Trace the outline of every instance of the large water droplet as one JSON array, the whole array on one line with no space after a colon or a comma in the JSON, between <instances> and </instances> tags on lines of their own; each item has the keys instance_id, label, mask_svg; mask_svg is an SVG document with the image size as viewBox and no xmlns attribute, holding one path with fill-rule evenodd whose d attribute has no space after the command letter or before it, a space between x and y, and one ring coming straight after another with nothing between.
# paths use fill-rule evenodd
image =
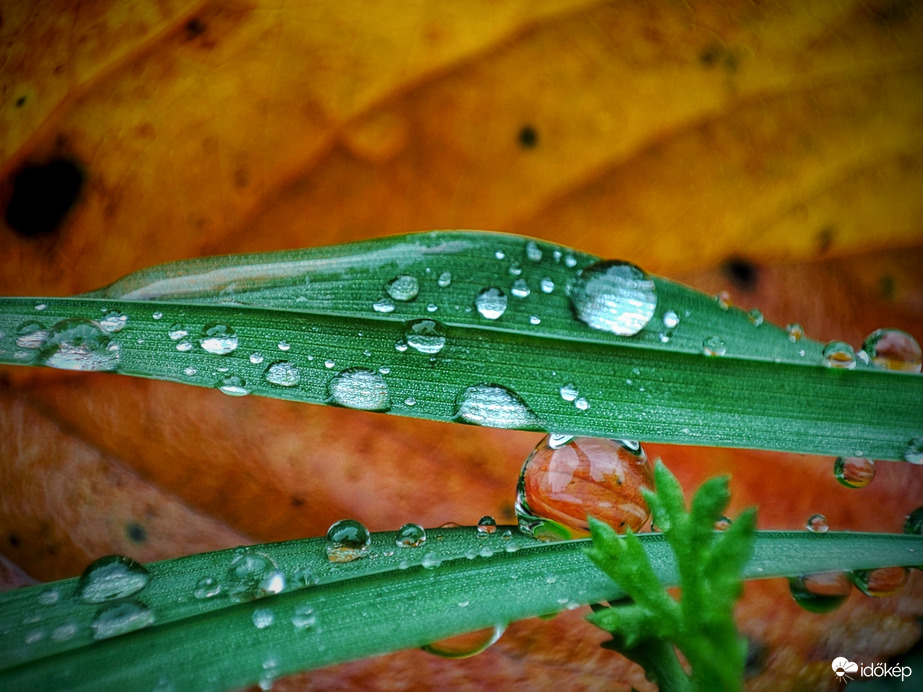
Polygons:
<instances>
[{"instance_id":1,"label":"large water droplet","mask_svg":"<svg viewBox=\"0 0 923 692\"><path fill-rule=\"evenodd\" d=\"M542 251L534 241L528 241L526 245L526 255L529 260L534 262L538 262L542 260L543 255Z\"/></svg>"},{"instance_id":2,"label":"large water droplet","mask_svg":"<svg viewBox=\"0 0 923 692\"><path fill-rule=\"evenodd\" d=\"M833 611L842 604L852 591L852 584L847 574L842 572L823 572L789 579L791 595L799 606L812 613L827 613Z\"/></svg>"},{"instance_id":3,"label":"large water droplet","mask_svg":"<svg viewBox=\"0 0 923 692\"><path fill-rule=\"evenodd\" d=\"M500 638L505 630L505 626L497 624L493 627L447 638L421 647L425 651L445 658L458 659L470 657L482 652L488 648Z\"/></svg>"},{"instance_id":4,"label":"large water droplet","mask_svg":"<svg viewBox=\"0 0 923 692\"><path fill-rule=\"evenodd\" d=\"M46 329L45 325L40 322L33 320L29 320L22 323L17 327L15 340L18 347L29 349L40 349L51 335L50 331Z\"/></svg>"},{"instance_id":5,"label":"large water droplet","mask_svg":"<svg viewBox=\"0 0 923 692\"><path fill-rule=\"evenodd\" d=\"M426 532L421 525L413 523L409 523L402 526L398 532L395 542L398 547L407 548L414 548L422 546L426 540Z\"/></svg>"},{"instance_id":6,"label":"large water droplet","mask_svg":"<svg viewBox=\"0 0 923 692\"><path fill-rule=\"evenodd\" d=\"M220 391L226 395L238 397L248 395L251 390L247 387L244 379L235 375L227 375L217 382L217 386Z\"/></svg>"},{"instance_id":7,"label":"large water droplet","mask_svg":"<svg viewBox=\"0 0 923 692\"><path fill-rule=\"evenodd\" d=\"M829 529L829 525L826 518L823 514L813 514L807 519L806 526L807 530L816 533L826 533Z\"/></svg>"},{"instance_id":8,"label":"large water droplet","mask_svg":"<svg viewBox=\"0 0 923 692\"><path fill-rule=\"evenodd\" d=\"M93 639L98 640L105 639L135 631L151 625L155 619L153 611L143 603L136 601L125 601L127 602L109 604L101 608L95 617L90 626L93 631Z\"/></svg>"},{"instance_id":9,"label":"large water droplet","mask_svg":"<svg viewBox=\"0 0 923 692\"><path fill-rule=\"evenodd\" d=\"M516 393L500 385L486 383L471 386L462 391L456 399L454 416L470 424L501 428L526 428L535 427L538 423L536 416Z\"/></svg>"},{"instance_id":10,"label":"large water droplet","mask_svg":"<svg viewBox=\"0 0 923 692\"><path fill-rule=\"evenodd\" d=\"M129 319L128 315L122 313L117 311L109 311L99 322L100 327L105 331L109 333L117 333L126 327Z\"/></svg>"},{"instance_id":11,"label":"large water droplet","mask_svg":"<svg viewBox=\"0 0 923 692\"><path fill-rule=\"evenodd\" d=\"M334 523L327 531L325 548L328 560L335 563L342 563L349 562L368 556L371 544L371 535L368 529L359 521L350 519L344 519Z\"/></svg>"},{"instance_id":12,"label":"large water droplet","mask_svg":"<svg viewBox=\"0 0 923 692\"><path fill-rule=\"evenodd\" d=\"M915 464L923 464L923 436L916 436L909 441L905 447L903 457L905 461Z\"/></svg>"},{"instance_id":13,"label":"large water droplet","mask_svg":"<svg viewBox=\"0 0 923 692\"><path fill-rule=\"evenodd\" d=\"M237 602L245 602L280 593L284 590L286 583L285 576L278 568L273 560L266 556L255 552L246 551L235 556L230 563L227 575L227 592L231 600Z\"/></svg>"},{"instance_id":14,"label":"large water droplet","mask_svg":"<svg viewBox=\"0 0 923 692\"><path fill-rule=\"evenodd\" d=\"M218 323L213 323L203 327L199 342L200 346L209 353L217 355L226 355L236 350L238 343L238 337L235 331L231 327Z\"/></svg>"},{"instance_id":15,"label":"large water droplet","mask_svg":"<svg viewBox=\"0 0 923 692\"><path fill-rule=\"evenodd\" d=\"M78 318L72 318L61 321L52 327L49 338L42 344L41 355L46 366L63 369L89 371L112 371L118 368L120 360L120 348L97 324L89 320Z\"/></svg>"},{"instance_id":16,"label":"large water droplet","mask_svg":"<svg viewBox=\"0 0 923 692\"><path fill-rule=\"evenodd\" d=\"M824 346L823 354L824 364L831 368L846 369L854 369L857 363L855 351L848 343L841 341L831 341Z\"/></svg>"},{"instance_id":17,"label":"large water droplet","mask_svg":"<svg viewBox=\"0 0 923 692\"><path fill-rule=\"evenodd\" d=\"M920 373L923 362L923 353L919 344L913 336L903 331L895 329L879 329L868 336L863 344L863 350L874 365L883 369L915 373Z\"/></svg>"},{"instance_id":18,"label":"large water droplet","mask_svg":"<svg viewBox=\"0 0 923 692\"><path fill-rule=\"evenodd\" d=\"M301 376L299 369L293 363L286 361L282 361L271 364L266 370L264 376L267 381L273 384L284 387L294 387L300 382Z\"/></svg>"},{"instance_id":19,"label":"large water droplet","mask_svg":"<svg viewBox=\"0 0 923 692\"><path fill-rule=\"evenodd\" d=\"M478 521L477 528L479 535L484 536L495 533L497 529L497 522L492 516L484 516Z\"/></svg>"},{"instance_id":20,"label":"large water droplet","mask_svg":"<svg viewBox=\"0 0 923 692\"><path fill-rule=\"evenodd\" d=\"M595 263L580 272L570 294L571 303L577 317L590 327L625 336L637 334L652 319L657 303L656 287L652 279L640 268L630 263L618 261L604 261Z\"/></svg>"},{"instance_id":21,"label":"large water droplet","mask_svg":"<svg viewBox=\"0 0 923 692\"><path fill-rule=\"evenodd\" d=\"M834 475L838 482L847 487L852 488L864 488L872 481L875 475L875 462L870 459L862 457L838 457L834 463Z\"/></svg>"},{"instance_id":22,"label":"large water droplet","mask_svg":"<svg viewBox=\"0 0 923 692\"><path fill-rule=\"evenodd\" d=\"M406 323L404 337L408 345L421 353L432 355L439 353L446 343L445 327L440 323L430 319L419 319Z\"/></svg>"},{"instance_id":23,"label":"large water droplet","mask_svg":"<svg viewBox=\"0 0 923 692\"><path fill-rule=\"evenodd\" d=\"M890 596L901 590L908 580L910 571L907 567L895 566L870 570L861 570L852 573L852 583L867 596L880 597Z\"/></svg>"},{"instance_id":24,"label":"large water droplet","mask_svg":"<svg viewBox=\"0 0 923 692\"><path fill-rule=\"evenodd\" d=\"M507 297L500 289L491 287L482 290L477 296L475 300L475 306L478 312L485 318L491 320L499 319L503 314L507 307Z\"/></svg>"},{"instance_id":25,"label":"large water droplet","mask_svg":"<svg viewBox=\"0 0 923 692\"><path fill-rule=\"evenodd\" d=\"M386 382L380 374L364 368L353 368L342 371L332 378L328 385L328 392L331 402L350 408L363 410L380 411L389 409L391 405L390 393Z\"/></svg>"},{"instance_id":26,"label":"large water droplet","mask_svg":"<svg viewBox=\"0 0 923 692\"><path fill-rule=\"evenodd\" d=\"M623 533L628 527L637 532L650 517L650 510L641 493L642 488L653 489L652 473L646 454L640 444L634 441L575 437L562 444L551 445L551 436L546 436L536 447L524 463L517 488L516 510L521 530L542 540L589 536L588 516L592 515Z\"/></svg>"},{"instance_id":27,"label":"large water droplet","mask_svg":"<svg viewBox=\"0 0 923 692\"><path fill-rule=\"evenodd\" d=\"M144 566L128 557L114 555L100 558L90 564L83 572L78 582L77 593L79 600L88 603L101 603L129 597L141 591L151 579L151 575Z\"/></svg>"},{"instance_id":28,"label":"large water droplet","mask_svg":"<svg viewBox=\"0 0 923 692\"><path fill-rule=\"evenodd\" d=\"M205 576L198 580L194 589L193 594L196 599L202 600L214 597L220 593L222 588L220 583L215 577Z\"/></svg>"},{"instance_id":29,"label":"large water droplet","mask_svg":"<svg viewBox=\"0 0 923 692\"><path fill-rule=\"evenodd\" d=\"M411 275L400 275L387 283L385 289L389 296L394 300L404 302L412 300L418 295L419 287L418 279Z\"/></svg>"},{"instance_id":30,"label":"large water droplet","mask_svg":"<svg viewBox=\"0 0 923 692\"><path fill-rule=\"evenodd\" d=\"M452 281L452 275L450 271L443 271L439 276L437 280L437 285L444 288L451 285Z\"/></svg>"}]
</instances>

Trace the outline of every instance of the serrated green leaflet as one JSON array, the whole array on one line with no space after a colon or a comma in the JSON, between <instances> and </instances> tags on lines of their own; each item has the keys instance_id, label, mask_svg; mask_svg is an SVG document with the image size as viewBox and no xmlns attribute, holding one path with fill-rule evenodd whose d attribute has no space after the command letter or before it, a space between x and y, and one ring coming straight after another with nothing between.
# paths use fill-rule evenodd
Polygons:
<instances>
[{"instance_id":1,"label":"serrated green leaflet","mask_svg":"<svg viewBox=\"0 0 923 692\"><path fill-rule=\"evenodd\" d=\"M141 629L95 643L89 625L101 607L75 599L76 578L0 594L2 621L0 684L4 689L121 689L159 685L181 689L225 689L251 684L261 679L424 644L449 635L589 603L619 599L626 594L584 556L587 540L541 545L520 535L515 528L500 526L495 534L482 538L474 528L433 529L423 547L403 549L394 546L395 532L373 534L372 549L378 556L344 564L328 563L321 538L249 547L248 552L270 557L288 577L285 592L239 604L221 594L204 600L193 597L199 579L212 576L226 589L228 567L236 552L222 551L150 564L151 582L133 597L154 612L154 622ZM887 565L910 565L920 560L923 538L888 534L760 532L742 576L760 578L832 570L868 569ZM638 536L658 581L676 585L678 576L672 551L661 534ZM255 611L270 611L272 623L261 628L254 623ZM312 572L320 583L300 587L297 576ZM70 622L75 625L70 637L61 641L53 635ZM53 589L58 593L53 602L43 606L41 595ZM310 610L310 624L297 618Z\"/></svg>"},{"instance_id":2,"label":"serrated green leaflet","mask_svg":"<svg viewBox=\"0 0 923 692\"><path fill-rule=\"evenodd\" d=\"M747 313L665 279L654 279L658 298L649 322L636 335L624 336L591 327L576 317L570 293L598 258L542 242L500 234L446 231L395 237L330 248L187 261L141 271L87 296L65 299L0 299L0 362L104 370L222 389L226 394L250 394L392 412L401 415L585 435L627 437L649 441L743 447L901 460L909 441L923 432L923 378L860 367L850 370L825 367L821 345L764 322L757 325ZM560 397L560 387L571 384L580 392L581 407ZM69 329L76 346L59 336ZM77 318L91 323L61 322Z\"/></svg>"}]
</instances>

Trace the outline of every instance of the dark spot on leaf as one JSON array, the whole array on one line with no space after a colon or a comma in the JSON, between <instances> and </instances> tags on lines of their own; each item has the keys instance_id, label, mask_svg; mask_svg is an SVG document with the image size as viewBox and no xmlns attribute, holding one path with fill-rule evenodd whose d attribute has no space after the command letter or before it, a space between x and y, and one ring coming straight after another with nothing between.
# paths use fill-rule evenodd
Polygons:
<instances>
[{"instance_id":1,"label":"dark spot on leaf","mask_svg":"<svg viewBox=\"0 0 923 692\"><path fill-rule=\"evenodd\" d=\"M888 25L904 23L912 19L916 8L914 0L893 0L892 2L888 2L879 7L869 7L868 9L872 14L876 21L883 25Z\"/></svg>"},{"instance_id":2,"label":"dark spot on leaf","mask_svg":"<svg viewBox=\"0 0 923 692\"><path fill-rule=\"evenodd\" d=\"M26 96L22 96L18 97L15 102L16 107L22 107L26 102Z\"/></svg>"},{"instance_id":3,"label":"dark spot on leaf","mask_svg":"<svg viewBox=\"0 0 923 692\"><path fill-rule=\"evenodd\" d=\"M759 270L757 266L750 261L740 258L733 258L726 261L722 268L722 272L732 283L736 288L746 291L751 291L757 286Z\"/></svg>"},{"instance_id":4,"label":"dark spot on leaf","mask_svg":"<svg viewBox=\"0 0 923 692\"><path fill-rule=\"evenodd\" d=\"M146 539L146 531L143 526L134 522L132 522L126 525L126 534L131 541L135 543L143 543Z\"/></svg>"},{"instance_id":5,"label":"dark spot on leaf","mask_svg":"<svg viewBox=\"0 0 923 692\"><path fill-rule=\"evenodd\" d=\"M831 247L835 233L835 229L832 225L823 227L818 233L816 238L817 246L817 254L822 255L826 253Z\"/></svg>"},{"instance_id":6,"label":"dark spot on leaf","mask_svg":"<svg viewBox=\"0 0 923 692\"><path fill-rule=\"evenodd\" d=\"M67 158L56 158L41 164L28 164L12 175L12 194L6 209L5 218L7 225L21 235L28 237L50 233L57 229L78 199L84 180L83 169L74 161Z\"/></svg>"},{"instance_id":7,"label":"dark spot on leaf","mask_svg":"<svg viewBox=\"0 0 923 692\"><path fill-rule=\"evenodd\" d=\"M185 36L187 40L192 40L202 35L206 29L206 25L198 18L194 17L188 20L184 28Z\"/></svg>"},{"instance_id":8,"label":"dark spot on leaf","mask_svg":"<svg viewBox=\"0 0 923 692\"><path fill-rule=\"evenodd\" d=\"M538 143L538 134L534 127L530 125L524 125L520 130L517 137L518 142L521 147L525 149L531 149L536 147Z\"/></svg>"},{"instance_id":9,"label":"dark spot on leaf","mask_svg":"<svg viewBox=\"0 0 923 692\"><path fill-rule=\"evenodd\" d=\"M879 290L882 297L887 300L894 300L896 293L896 282L893 276L886 274L881 277L879 281Z\"/></svg>"},{"instance_id":10,"label":"dark spot on leaf","mask_svg":"<svg viewBox=\"0 0 923 692\"><path fill-rule=\"evenodd\" d=\"M302 507L305 503L304 498L292 496L290 502L293 507Z\"/></svg>"},{"instance_id":11,"label":"dark spot on leaf","mask_svg":"<svg viewBox=\"0 0 923 692\"><path fill-rule=\"evenodd\" d=\"M736 71L739 65L740 60L738 54L724 45L719 43L714 43L705 47L699 54L699 62L704 66L708 68L719 66L730 72Z\"/></svg>"},{"instance_id":12,"label":"dark spot on leaf","mask_svg":"<svg viewBox=\"0 0 923 692\"><path fill-rule=\"evenodd\" d=\"M11 547L18 548L21 544L20 537L16 534L12 533L8 535L8 541Z\"/></svg>"},{"instance_id":13,"label":"dark spot on leaf","mask_svg":"<svg viewBox=\"0 0 923 692\"><path fill-rule=\"evenodd\" d=\"M745 661L744 678L747 679L757 676L765 669L769 656L769 647L764 643L748 638L747 654Z\"/></svg>"}]
</instances>

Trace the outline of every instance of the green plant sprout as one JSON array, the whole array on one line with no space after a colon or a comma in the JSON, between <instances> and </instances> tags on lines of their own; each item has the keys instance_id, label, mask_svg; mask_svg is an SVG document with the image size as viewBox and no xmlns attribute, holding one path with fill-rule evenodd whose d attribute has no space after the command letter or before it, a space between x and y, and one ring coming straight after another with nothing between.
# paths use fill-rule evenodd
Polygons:
<instances>
[{"instance_id":1,"label":"green plant sprout","mask_svg":"<svg viewBox=\"0 0 923 692\"><path fill-rule=\"evenodd\" d=\"M257 395L476 425L657 442L781 450L923 463L923 378L885 368L919 368L919 347L896 331L873 335L858 353L846 344L812 342L796 324L783 329L725 303L622 262L609 262L550 243L493 233L441 231L308 250L190 260L139 271L95 292L69 298L0 298L0 363L119 373L214 388L229 396ZM545 544L511 526L487 532L468 527L363 534L364 527L344 526L340 535L189 556L142 566L122 557L92 564L82 577L0 594L0 687L11 688L115 689L131 686L224 689L271 681L284 674L431 643L446 637L580 605L632 597L635 605L596 613L593 618L617 634L616 642L663 681L684 679L664 655L675 642L693 666L692 682L726 681L732 673L702 663L684 628L701 623L733 654L727 664L738 669L741 648L728 611L739 590L739 580L918 565L923 539L918 535L756 531L748 559L746 513L718 538L704 524L726 495L719 480L706 483L687 517L665 470L658 470L657 494L648 496L663 533L618 539L595 523L592 554L612 571L612 551L631 551L635 571L609 578L585 556L586 539ZM684 587L680 604L664 602L660 585ZM691 555L690 535L702 540L709 550ZM715 609L690 610L709 593ZM671 614L658 630L651 616Z\"/></svg>"}]
</instances>

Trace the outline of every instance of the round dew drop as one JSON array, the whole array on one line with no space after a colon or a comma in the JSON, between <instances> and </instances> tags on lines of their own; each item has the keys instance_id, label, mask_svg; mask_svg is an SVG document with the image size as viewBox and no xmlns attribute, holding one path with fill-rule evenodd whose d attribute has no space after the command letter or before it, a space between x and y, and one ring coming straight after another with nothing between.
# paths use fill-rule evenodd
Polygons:
<instances>
[{"instance_id":1,"label":"round dew drop","mask_svg":"<svg viewBox=\"0 0 923 692\"><path fill-rule=\"evenodd\" d=\"M438 286L444 288L450 286L452 282L452 274L448 271L443 271L439 276L437 280Z\"/></svg>"},{"instance_id":2,"label":"round dew drop","mask_svg":"<svg viewBox=\"0 0 923 692\"><path fill-rule=\"evenodd\" d=\"M857 362L856 355L854 349L847 343L840 341L831 341L824 347L823 354L824 363L827 367L842 369L855 369Z\"/></svg>"},{"instance_id":3,"label":"round dew drop","mask_svg":"<svg viewBox=\"0 0 923 692\"><path fill-rule=\"evenodd\" d=\"M542 260L543 255L542 251L534 241L528 241L526 244L526 255L529 260L533 262L538 262Z\"/></svg>"},{"instance_id":4,"label":"round dew drop","mask_svg":"<svg viewBox=\"0 0 923 692\"><path fill-rule=\"evenodd\" d=\"M635 335L644 328L652 318L657 306L657 297L655 283L642 269L628 262L616 261L601 261L580 271L570 294L572 307L577 317L590 327L624 336Z\"/></svg>"},{"instance_id":5,"label":"round dew drop","mask_svg":"<svg viewBox=\"0 0 923 692\"><path fill-rule=\"evenodd\" d=\"M427 319L419 319L406 323L404 337L407 344L418 352L429 355L435 355L442 350L446 342L446 335L444 326L435 320Z\"/></svg>"},{"instance_id":6,"label":"round dew drop","mask_svg":"<svg viewBox=\"0 0 923 692\"><path fill-rule=\"evenodd\" d=\"M178 341L187 337L189 333L182 323L174 323L170 328L168 332L168 337L173 341Z\"/></svg>"},{"instance_id":7,"label":"round dew drop","mask_svg":"<svg viewBox=\"0 0 923 692\"><path fill-rule=\"evenodd\" d=\"M46 329L45 325L38 321L30 320L22 323L16 328L16 344L19 348L32 349L40 349L51 335L50 331Z\"/></svg>"},{"instance_id":8,"label":"round dew drop","mask_svg":"<svg viewBox=\"0 0 923 692\"><path fill-rule=\"evenodd\" d=\"M235 375L229 375L222 378L217 384L218 389L223 393L229 396L239 397L248 395L251 390L247 387L244 379Z\"/></svg>"},{"instance_id":9,"label":"round dew drop","mask_svg":"<svg viewBox=\"0 0 923 692\"><path fill-rule=\"evenodd\" d=\"M419 289L419 284L417 278L411 275L401 275L394 278L386 284L385 289L389 296L394 300L404 302L410 301L417 297Z\"/></svg>"},{"instance_id":10,"label":"round dew drop","mask_svg":"<svg viewBox=\"0 0 923 692\"><path fill-rule=\"evenodd\" d=\"M422 650L445 658L458 659L470 657L482 652L499 640L506 628L498 624L493 627L447 638L421 647Z\"/></svg>"},{"instance_id":11,"label":"round dew drop","mask_svg":"<svg viewBox=\"0 0 923 692\"><path fill-rule=\"evenodd\" d=\"M561 398L567 402L573 402L579 395L579 391L573 383L569 383L562 386L559 391Z\"/></svg>"},{"instance_id":12,"label":"round dew drop","mask_svg":"<svg viewBox=\"0 0 923 692\"><path fill-rule=\"evenodd\" d=\"M477 530L480 536L484 536L495 533L497 529L497 522L492 516L484 516L479 521L477 525Z\"/></svg>"},{"instance_id":13,"label":"round dew drop","mask_svg":"<svg viewBox=\"0 0 923 692\"><path fill-rule=\"evenodd\" d=\"M128 316L117 311L110 311L99 322L100 327L107 333L117 333L126 327L129 319Z\"/></svg>"},{"instance_id":14,"label":"round dew drop","mask_svg":"<svg viewBox=\"0 0 923 692\"><path fill-rule=\"evenodd\" d=\"M726 342L721 338L717 336L713 336L706 338L703 342L703 353L708 356L722 356L726 354L727 349Z\"/></svg>"},{"instance_id":15,"label":"round dew drop","mask_svg":"<svg viewBox=\"0 0 923 692\"><path fill-rule=\"evenodd\" d=\"M827 613L833 611L841 605L852 591L852 584L847 574L843 572L823 572L789 579L790 592L798 605L809 612L818 613Z\"/></svg>"},{"instance_id":16,"label":"round dew drop","mask_svg":"<svg viewBox=\"0 0 923 692\"><path fill-rule=\"evenodd\" d=\"M807 530L816 533L826 533L829 529L826 517L821 514L814 514L807 520L806 525Z\"/></svg>"},{"instance_id":17,"label":"round dew drop","mask_svg":"<svg viewBox=\"0 0 923 692\"><path fill-rule=\"evenodd\" d=\"M862 349L876 367L889 370L913 373L920 373L923 362L923 353L919 344L913 336L903 331L895 329L879 329L868 336L864 342Z\"/></svg>"},{"instance_id":18,"label":"round dew drop","mask_svg":"<svg viewBox=\"0 0 923 692\"><path fill-rule=\"evenodd\" d=\"M395 542L398 548L414 548L422 546L426 540L426 531L422 526L412 523L404 524L399 530Z\"/></svg>"},{"instance_id":19,"label":"round dew drop","mask_svg":"<svg viewBox=\"0 0 923 692\"><path fill-rule=\"evenodd\" d=\"M350 519L344 519L334 523L327 531L325 548L327 557L330 562L339 563L349 562L368 556L371 544L371 535L368 529L359 521Z\"/></svg>"},{"instance_id":20,"label":"round dew drop","mask_svg":"<svg viewBox=\"0 0 923 692\"><path fill-rule=\"evenodd\" d=\"M551 294L555 288L555 284L553 280L549 277L545 277L540 280L540 289L543 293L547 294Z\"/></svg>"},{"instance_id":21,"label":"round dew drop","mask_svg":"<svg viewBox=\"0 0 923 692\"><path fill-rule=\"evenodd\" d=\"M151 625L155 619L153 611L147 606L141 602L135 600L109 604L100 609L90 626L93 631L93 640L101 640L124 634L144 628Z\"/></svg>"},{"instance_id":22,"label":"round dew drop","mask_svg":"<svg viewBox=\"0 0 923 692\"><path fill-rule=\"evenodd\" d=\"M511 290L512 296L519 298L526 298L531 294L531 290L524 279L517 279L512 285Z\"/></svg>"},{"instance_id":23,"label":"round dew drop","mask_svg":"<svg viewBox=\"0 0 923 692\"><path fill-rule=\"evenodd\" d=\"M269 383L284 387L293 387L299 384L301 377L300 371L292 362L282 361L271 364L264 373L264 377Z\"/></svg>"},{"instance_id":24,"label":"round dew drop","mask_svg":"<svg viewBox=\"0 0 923 692\"><path fill-rule=\"evenodd\" d=\"M118 368L120 361L120 347L95 323L89 320L78 318L73 318L60 321L52 327L48 339L42 344L40 356L46 366L62 369L86 371L113 371Z\"/></svg>"},{"instance_id":25,"label":"round dew drop","mask_svg":"<svg viewBox=\"0 0 923 692\"><path fill-rule=\"evenodd\" d=\"M311 629L317 624L317 615L313 607L309 604L304 604L296 607L291 618L291 623L296 629L306 631Z\"/></svg>"},{"instance_id":26,"label":"round dew drop","mask_svg":"<svg viewBox=\"0 0 923 692\"><path fill-rule=\"evenodd\" d=\"M77 589L78 598L85 603L100 603L127 598L136 594L146 587L152 577L144 566L128 557L120 556L107 556L98 559L90 564L83 572L78 582Z\"/></svg>"},{"instance_id":27,"label":"round dew drop","mask_svg":"<svg viewBox=\"0 0 923 692\"><path fill-rule=\"evenodd\" d=\"M789 341L794 342L798 341L804 337L804 329L800 324L796 323L791 323L786 326L786 330L788 337Z\"/></svg>"},{"instance_id":28,"label":"round dew drop","mask_svg":"<svg viewBox=\"0 0 923 692\"><path fill-rule=\"evenodd\" d=\"M379 373L363 368L353 368L342 371L332 378L328 384L328 393L331 402L349 408L362 410L379 411L388 410L391 406L391 399L387 384Z\"/></svg>"},{"instance_id":29,"label":"round dew drop","mask_svg":"<svg viewBox=\"0 0 923 692\"><path fill-rule=\"evenodd\" d=\"M220 582L215 577L205 576L198 580L194 589L193 594L196 599L201 600L211 598L218 595L222 589Z\"/></svg>"},{"instance_id":30,"label":"round dew drop","mask_svg":"<svg viewBox=\"0 0 923 692\"><path fill-rule=\"evenodd\" d=\"M852 573L853 584L867 596L882 597L893 595L902 589L908 580L910 571L907 567L894 566L878 569L857 571Z\"/></svg>"},{"instance_id":31,"label":"round dew drop","mask_svg":"<svg viewBox=\"0 0 923 692\"><path fill-rule=\"evenodd\" d=\"M395 305L393 301L387 298L383 298L372 305L373 309L377 312L385 314L395 311Z\"/></svg>"},{"instance_id":32,"label":"round dew drop","mask_svg":"<svg viewBox=\"0 0 923 692\"><path fill-rule=\"evenodd\" d=\"M212 323L204 327L200 336L199 341L200 346L207 352L216 355L226 355L232 353L238 347L238 337L235 331L231 327L218 323Z\"/></svg>"},{"instance_id":33,"label":"round dew drop","mask_svg":"<svg viewBox=\"0 0 923 692\"><path fill-rule=\"evenodd\" d=\"M589 536L588 516L592 515L619 531L629 528L636 532L648 521L650 510L641 493L641 489L653 490L652 472L646 454L640 444L635 441L594 438L575 437L554 446L550 434L539 443L524 463L517 487L516 510L521 531L544 540L556 540Z\"/></svg>"},{"instance_id":34,"label":"round dew drop","mask_svg":"<svg viewBox=\"0 0 923 692\"><path fill-rule=\"evenodd\" d=\"M521 398L514 392L500 385L486 383L471 386L462 391L456 399L454 417L471 424L499 428L530 428L538 425L538 419Z\"/></svg>"},{"instance_id":35,"label":"round dew drop","mask_svg":"<svg viewBox=\"0 0 923 692\"><path fill-rule=\"evenodd\" d=\"M862 457L838 457L834 463L834 474L837 481L843 485L850 488L863 488L869 485L875 475L875 462L870 459Z\"/></svg>"},{"instance_id":36,"label":"round dew drop","mask_svg":"<svg viewBox=\"0 0 923 692\"><path fill-rule=\"evenodd\" d=\"M507 297L500 289L491 287L482 290L477 296L475 300L475 306L480 315L486 319L493 320L499 319L504 313L507 307Z\"/></svg>"},{"instance_id":37,"label":"round dew drop","mask_svg":"<svg viewBox=\"0 0 923 692\"><path fill-rule=\"evenodd\" d=\"M273 560L266 556L259 553L248 551L237 555L231 561L227 575L227 589L229 598L235 602L243 602L255 600L266 596L278 594L284 590L286 583L285 576L278 568Z\"/></svg>"},{"instance_id":38,"label":"round dew drop","mask_svg":"<svg viewBox=\"0 0 923 692\"><path fill-rule=\"evenodd\" d=\"M264 629L272 625L274 621L274 616L271 610L267 608L259 608L254 610L251 618L254 625L257 629Z\"/></svg>"}]
</instances>

